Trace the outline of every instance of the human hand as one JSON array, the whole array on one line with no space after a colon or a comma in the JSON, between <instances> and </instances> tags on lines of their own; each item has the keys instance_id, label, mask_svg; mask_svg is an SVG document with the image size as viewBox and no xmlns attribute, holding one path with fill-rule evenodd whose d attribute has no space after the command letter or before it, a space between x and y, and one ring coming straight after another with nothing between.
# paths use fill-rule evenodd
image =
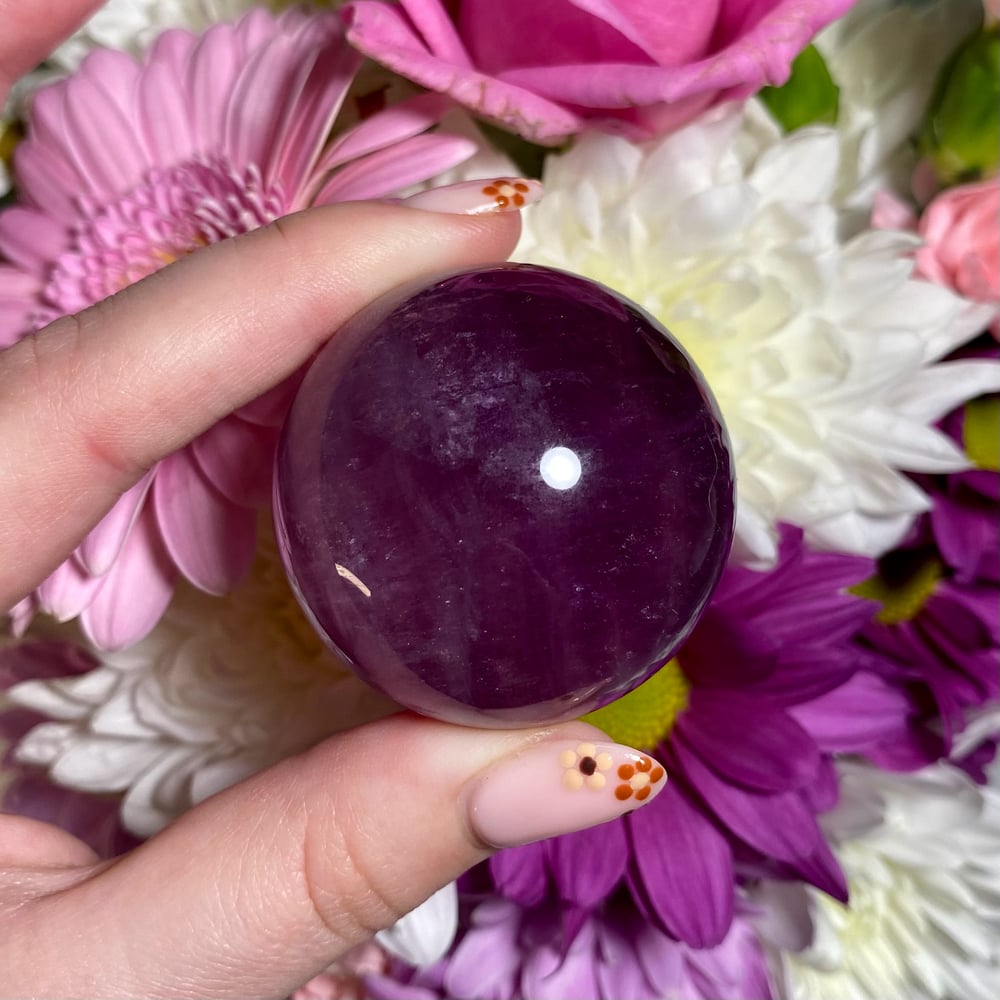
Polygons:
<instances>
[{"instance_id":1,"label":"human hand","mask_svg":"<svg viewBox=\"0 0 1000 1000\"><path fill-rule=\"evenodd\" d=\"M582 789L591 768L598 774L631 765L661 781L656 764L625 748L600 744L602 734L579 724L536 731L480 732L401 715L335 737L209 800L127 856L103 863L81 842L61 830L20 817L0 817L0 997L281 997L500 846L527 841L607 820L627 810L610 781ZM512 215L467 216L360 202L314 209L189 256L74 317L63 318L0 354L0 607L9 607L46 577L145 470L292 373L355 311L397 284L467 265L503 259L517 241L517 222ZM0 0L0 95L97 4L68 0L53 11L26 0ZM445 206L438 194L423 207Z\"/></svg>"}]
</instances>

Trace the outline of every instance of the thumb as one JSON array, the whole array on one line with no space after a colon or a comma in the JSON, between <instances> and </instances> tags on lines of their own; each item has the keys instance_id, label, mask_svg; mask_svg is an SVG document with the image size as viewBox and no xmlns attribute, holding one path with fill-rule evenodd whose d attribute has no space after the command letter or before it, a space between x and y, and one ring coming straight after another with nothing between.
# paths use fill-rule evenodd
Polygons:
<instances>
[{"instance_id":1,"label":"thumb","mask_svg":"<svg viewBox=\"0 0 1000 1000\"><path fill-rule=\"evenodd\" d=\"M23 908L6 944L25 972L12 992L47 996L248 998L285 996L346 951L386 927L498 847L524 843L611 820L653 799L666 782L662 767L639 752L611 743L593 728L578 722L536 731L499 732L463 728L403 714L336 736L301 756L290 759L203 803L161 834L90 879ZM38 992L37 969L49 969L55 977Z\"/></svg>"}]
</instances>

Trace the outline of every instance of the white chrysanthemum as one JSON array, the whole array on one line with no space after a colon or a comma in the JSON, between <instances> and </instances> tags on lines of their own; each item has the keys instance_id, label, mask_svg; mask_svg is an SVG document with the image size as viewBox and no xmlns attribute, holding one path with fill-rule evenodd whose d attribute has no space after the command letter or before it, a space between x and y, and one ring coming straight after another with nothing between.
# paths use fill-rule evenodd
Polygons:
<instances>
[{"instance_id":1,"label":"white chrysanthemum","mask_svg":"<svg viewBox=\"0 0 1000 1000\"><path fill-rule=\"evenodd\" d=\"M931 424L964 399L1000 386L1000 368L986 361L935 363L989 323L989 307L966 303L944 288L911 279L913 237L898 232L867 232L843 244L831 202L841 154L838 132L828 127L806 128L783 138L756 102L743 110L722 109L659 141L640 147L608 135L585 134L570 152L546 160L546 199L525 213L525 232L514 259L559 267L594 278L623 293L652 313L678 338L708 379L723 412L733 441L738 480L737 559L765 564L776 557L775 522L801 524L813 546L877 555L898 542L929 500L901 471L948 471L967 467L962 453Z\"/></svg>"},{"instance_id":2,"label":"white chrysanthemum","mask_svg":"<svg viewBox=\"0 0 1000 1000\"><path fill-rule=\"evenodd\" d=\"M900 3L896 0L861 0L846 15L830 24L815 40L840 91L837 129L841 137L842 153L835 195L837 202L850 211L848 229L866 228L875 192L884 187L906 197L917 155L912 139L919 130L941 69L963 40L975 30L983 15L980 0L939 0L933 3Z\"/></svg>"},{"instance_id":3,"label":"white chrysanthemum","mask_svg":"<svg viewBox=\"0 0 1000 1000\"><path fill-rule=\"evenodd\" d=\"M296 0L108 0L83 25L50 56L50 63L63 70L73 71L91 50L97 47L121 49L136 55L142 52L157 35L170 28L184 28L198 32L217 22L235 20L252 7L266 6L277 9L293 5ZM316 6L332 7L345 0L297 0L301 3L312 3Z\"/></svg>"},{"instance_id":4,"label":"white chrysanthemum","mask_svg":"<svg viewBox=\"0 0 1000 1000\"><path fill-rule=\"evenodd\" d=\"M37 725L17 747L20 761L46 767L55 783L91 792L123 792L123 824L138 835L149 836L192 805L243 778L338 731L387 713L391 704L355 678L322 644L300 611L284 576L269 532L263 532L257 562L248 580L228 596L216 599L192 588L181 588L162 621L146 639L120 652L94 651L100 666L85 675L62 680L25 682L10 689L10 700L58 720Z\"/></svg>"},{"instance_id":5,"label":"white chrysanthemum","mask_svg":"<svg viewBox=\"0 0 1000 1000\"><path fill-rule=\"evenodd\" d=\"M836 852L848 879L852 901L848 909L815 891L796 886L790 891L806 894L815 932L812 944L798 954L785 952L779 959L784 996L792 1000L990 1000L1000 994L1000 789L976 787L963 773L943 763L913 775L888 774L867 766L841 765L842 803L824 823L832 837L841 840Z\"/></svg>"},{"instance_id":6,"label":"white chrysanthemum","mask_svg":"<svg viewBox=\"0 0 1000 1000\"><path fill-rule=\"evenodd\" d=\"M78 30L52 53L48 62L63 70L74 71L90 51L98 47L121 49L135 55L141 53L156 36L166 29L178 27L201 31L213 23L235 19L252 7L261 5L261 0L108 0Z\"/></svg>"}]
</instances>

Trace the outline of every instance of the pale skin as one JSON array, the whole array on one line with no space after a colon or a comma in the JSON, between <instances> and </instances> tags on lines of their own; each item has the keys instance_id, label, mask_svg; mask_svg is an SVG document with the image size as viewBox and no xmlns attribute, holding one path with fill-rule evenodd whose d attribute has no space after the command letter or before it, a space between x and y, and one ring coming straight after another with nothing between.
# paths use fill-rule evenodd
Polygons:
<instances>
[{"instance_id":1,"label":"pale skin","mask_svg":"<svg viewBox=\"0 0 1000 1000\"><path fill-rule=\"evenodd\" d=\"M492 762L557 731L474 731L402 715L337 736L209 800L131 854L102 863L86 845L59 829L20 817L0 816L0 997L231 998L282 997L489 853L470 831L460 806L460 788ZM375 204L317 208L188 257L73 318L62 319L0 354L0 607L10 607L47 576L145 469L296 370L343 320L396 284L454 268L504 259L517 241L516 215L462 217ZM0 102L13 81L33 67L99 5L91 0L0 0Z\"/></svg>"}]
</instances>

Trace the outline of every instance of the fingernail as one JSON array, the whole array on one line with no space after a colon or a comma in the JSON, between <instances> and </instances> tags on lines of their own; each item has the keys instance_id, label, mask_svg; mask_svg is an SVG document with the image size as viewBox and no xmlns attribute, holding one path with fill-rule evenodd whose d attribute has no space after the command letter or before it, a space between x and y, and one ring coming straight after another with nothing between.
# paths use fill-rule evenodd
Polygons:
<instances>
[{"instance_id":1,"label":"fingernail","mask_svg":"<svg viewBox=\"0 0 1000 1000\"><path fill-rule=\"evenodd\" d=\"M535 180L516 178L497 178L492 180L479 180L428 189L403 200L400 204L424 210L453 214L475 215L516 211L536 202L542 197L543 189L541 183Z\"/></svg>"},{"instance_id":2,"label":"fingernail","mask_svg":"<svg viewBox=\"0 0 1000 1000\"><path fill-rule=\"evenodd\" d=\"M495 764L479 778L469 794L468 807L472 828L485 843L497 847L511 847L586 828L617 818L654 800L667 781L664 768L656 760L632 748L612 743L560 741L534 745L516 756Z\"/></svg>"}]
</instances>

